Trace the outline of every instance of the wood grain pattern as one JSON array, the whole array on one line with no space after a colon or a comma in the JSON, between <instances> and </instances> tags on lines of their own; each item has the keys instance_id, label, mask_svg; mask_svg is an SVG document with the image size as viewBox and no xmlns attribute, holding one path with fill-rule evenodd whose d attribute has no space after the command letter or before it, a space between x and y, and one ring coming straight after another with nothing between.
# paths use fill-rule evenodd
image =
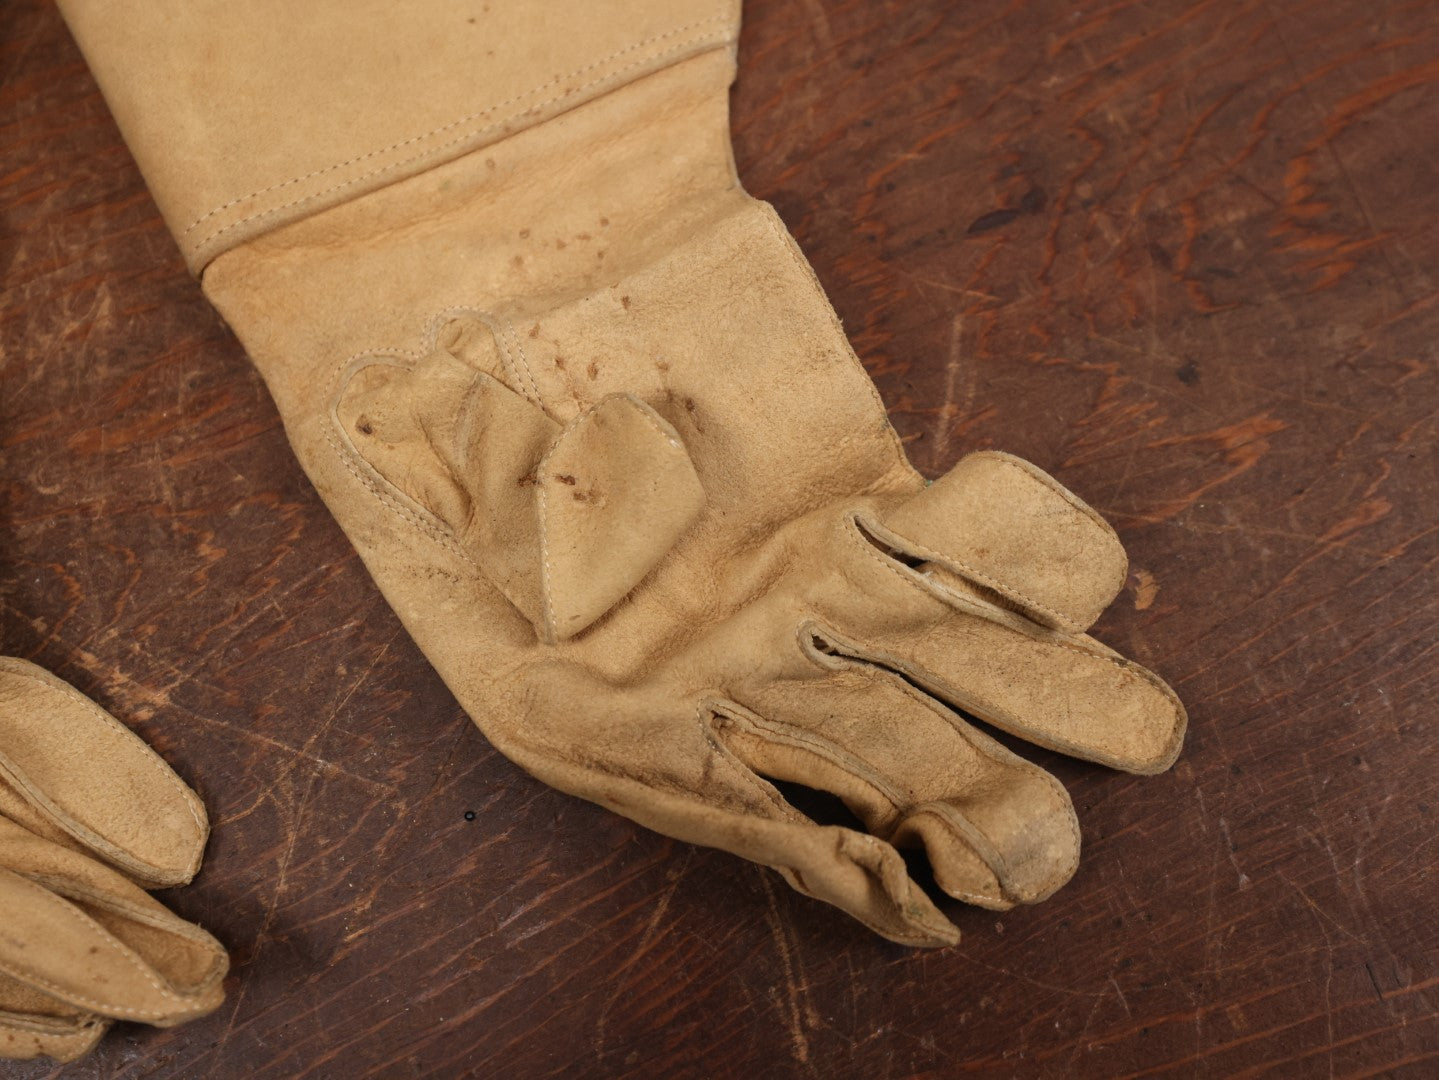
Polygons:
<instances>
[{"instance_id":1,"label":"wood grain pattern","mask_svg":"<svg viewBox=\"0 0 1439 1080\"><path fill-rule=\"evenodd\" d=\"M1086 857L1075 880L1044 906L1000 915L948 905L966 937L956 950L920 954L891 946L734 858L672 842L536 784L490 749L423 662L297 469L262 384L187 275L72 41L43 0L0 4L0 649L40 662L134 724L205 797L217 828L202 877L165 899L226 941L236 960L226 1005L210 1019L167 1032L123 1025L67 1077L674 1076L1431 1076L1439 1074L1439 796L1436 406L1439 402L1439 40L1428 0L1124 0L1091 3L814 0L747 4L734 119L740 175L783 214L818 270L918 464L933 475L971 448L1002 446L1054 472L1121 527L1134 575L1100 636L1173 680L1192 711L1190 743L1173 773L1144 781L1041 754L1072 792L1085 829ZM52 1070L16 1064L0 1072L29 1080Z\"/></svg>"}]
</instances>

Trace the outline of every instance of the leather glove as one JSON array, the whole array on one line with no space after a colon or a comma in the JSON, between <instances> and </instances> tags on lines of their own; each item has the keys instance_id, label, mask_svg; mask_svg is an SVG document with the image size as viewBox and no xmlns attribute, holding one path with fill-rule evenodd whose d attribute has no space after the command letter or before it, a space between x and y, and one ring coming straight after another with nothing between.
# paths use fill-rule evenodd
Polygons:
<instances>
[{"instance_id":1,"label":"leather glove","mask_svg":"<svg viewBox=\"0 0 1439 1080\"><path fill-rule=\"evenodd\" d=\"M915 946L954 943L959 932L910 878L896 846L924 846L945 893L995 910L1045 898L1075 871L1079 829L1062 785L969 723L966 714L1043 746L1138 773L1166 769L1182 743L1184 709L1163 681L1084 634L1125 580L1126 560L1113 531L1085 504L1035 467L1001 453L975 453L930 486L914 470L808 266L772 210L741 191L731 163L726 110L738 16L735 3L622 0L472 7L428 0L398 8L325 0L258 13L207 0L127 6L62 0L63 8L191 266L266 378L302 464L403 622L474 720L499 749L539 778L677 838L721 848L777 869L795 888L839 906L888 938ZM815 823L787 802L771 779L834 792L863 820L865 831Z\"/></svg>"},{"instance_id":2,"label":"leather glove","mask_svg":"<svg viewBox=\"0 0 1439 1080\"><path fill-rule=\"evenodd\" d=\"M209 827L200 800L147 745L103 710L64 683L24 660L0 658L0 949L0 1058L50 1057L67 1062L89 1051L114 1018L169 1026L211 1011L221 1002L228 959L221 945L203 930L173 915L144 891L188 882L198 869Z\"/></svg>"}]
</instances>

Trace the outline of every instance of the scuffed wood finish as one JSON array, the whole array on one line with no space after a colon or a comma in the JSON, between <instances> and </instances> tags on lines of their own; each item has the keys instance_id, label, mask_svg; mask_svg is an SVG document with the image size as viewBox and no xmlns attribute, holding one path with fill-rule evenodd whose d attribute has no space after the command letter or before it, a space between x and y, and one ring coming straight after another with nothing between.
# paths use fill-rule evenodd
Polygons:
<instances>
[{"instance_id":1,"label":"scuffed wood finish","mask_svg":"<svg viewBox=\"0 0 1439 1080\"><path fill-rule=\"evenodd\" d=\"M1162 0L1109 3L807 0L748 4L734 104L738 168L752 191L776 204L816 266L919 466L935 475L972 447L1005 447L1052 471L1116 522L1132 555L1132 580L1100 636L1173 680L1193 715L1188 749L1173 773L1142 780L1040 754L1072 791L1086 834L1077 878L1045 905L998 916L950 903L966 939L950 952L895 948L735 858L666 840L533 782L489 748L409 642L295 465L264 387L192 284L60 19L44 0L8 0L0 10L0 448L0 612L4 650L42 663L134 724L206 798L216 829L203 875L165 899L226 941L236 960L226 1005L210 1019L165 1032L123 1025L67 1077L669 1076L1432 1076L1439 1072L1439 734L1435 727L1439 210L1439 42L1429 0ZM0 1071L27 1080L52 1071L28 1064Z\"/></svg>"}]
</instances>

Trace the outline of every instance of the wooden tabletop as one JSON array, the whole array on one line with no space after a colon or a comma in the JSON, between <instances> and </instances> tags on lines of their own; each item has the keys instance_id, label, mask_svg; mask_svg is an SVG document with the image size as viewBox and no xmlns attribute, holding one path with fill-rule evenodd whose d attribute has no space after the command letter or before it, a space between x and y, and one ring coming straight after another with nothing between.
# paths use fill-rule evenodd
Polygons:
<instances>
[{"instance_id":1,"label":"wooden tabletop","mask_svg":"<svg viewBox=\"0 0 1439 1080\"><path fill-rule=\"evenodd\" d=\"M1148 2L849 0L747 3L733 115L739 170L750 190L775 204L813 262L919 467L935 476L972 448L1004 447L1051 471L1115 522L1132 556L1132 577L1099 636L1172 680L1191 710L1190 740L1173 772L1145 780L1039 753L1071 791L1084 828L1085 857L1074 880L1046 904L998 915L946 902L965 939L945 952L897 948L739 859L665 839L533 781L489 747L412 645L295 463L266 390L186 272L72 40L45 0L0 4L0 651L36 660L131 722L204 796L216 827L203 873L163 900L216 933L234 955L226 1005L207 1019L165 1032L122 1024L67 1077L1439 1076L1439 600L1439 348L1439 37L1430 0L1152 0ZM32 1063L0 1068L23 1080L51 1073Z\"/></svg>"}]
</instances>

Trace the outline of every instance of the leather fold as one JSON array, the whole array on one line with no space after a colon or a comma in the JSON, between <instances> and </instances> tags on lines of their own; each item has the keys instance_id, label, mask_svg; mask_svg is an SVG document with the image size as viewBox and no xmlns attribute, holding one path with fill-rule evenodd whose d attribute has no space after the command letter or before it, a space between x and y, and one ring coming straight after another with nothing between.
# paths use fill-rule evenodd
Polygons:
<instances>
[{"instance_id":1,"label":"leather fold","mask_svg":"<svg viewBox=\"0 0 1439 1080\"><path fill-rule=\"evenodd\" d=\"M48 1057L62 1064L75 1060L91 1050L109 1027L110 1021L97 1015L69 1009L53 998L47 1001L15 980L0 975L0 1059L25 1060Z\"/></svg>"},{"instance_id":2,"label":"leather fold","mask_svg":"<svg viewBox=\"0 0 1439 1080\"><path fill-rule=\"evenodd\" d=\"M383 356L359 360L343 381L331 415L342 441L356 456L372 483L404 503L469 555L532 625L541 641L560 642L583 632L640 583L698 517L706 501L700 481L677 430L644 401L629 392L607 395L562 427L536 405L481 368L501 364L497 352L470 320L456 320L442 329L436 346L416 361Z\"/></svg>"}]
</instances>

